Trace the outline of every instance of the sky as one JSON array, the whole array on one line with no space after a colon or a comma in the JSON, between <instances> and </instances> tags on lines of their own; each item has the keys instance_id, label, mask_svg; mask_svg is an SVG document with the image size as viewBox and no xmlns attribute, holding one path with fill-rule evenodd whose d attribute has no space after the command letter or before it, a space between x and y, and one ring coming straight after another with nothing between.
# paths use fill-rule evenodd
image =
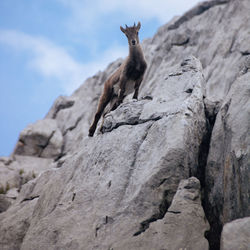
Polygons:
<instances>
[{"instance_id":1,"label":"sky","mask_svg":"<svg viewBox=\"0 0 250 250\"><path fill-rule=\"evenodd\" d=\"M60 95L69 95L83 83L85 79L92 76L100 70L104 70L108 64L120 57L126 57L128 52L127 39L120 30L120 26L131 25L140 21L142 25L139 36L141 41L154 35L159 27L169 21L175 16L182 14L200 1L196 0L129 0L123 1L111 0L0 0L0 156L9 156L14 148L20 132L29 124L44 118L56 98Z\"/></svg>"}]
</instances>

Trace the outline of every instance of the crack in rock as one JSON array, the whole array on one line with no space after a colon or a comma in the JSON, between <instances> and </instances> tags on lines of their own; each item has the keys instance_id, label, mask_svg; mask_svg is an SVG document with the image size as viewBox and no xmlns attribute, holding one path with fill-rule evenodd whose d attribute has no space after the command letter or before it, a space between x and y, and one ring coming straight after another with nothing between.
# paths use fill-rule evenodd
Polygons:
<instances>
[{"instance_id":1,"label":"crack in rock","mask_svg":"<svg viewBox=\"0 0 250 250\"><path fill-rule=\"evenodd\" d=\"M83 115L79 117L78 117L75 123L75 124L68 128L63 132L63 136L64 136L69 132L67 131L72 131L73 130L78 126L79 122L83 119Z\"/></svg>"},{"instance_id":2,"label":"crack in rock","mask_svg":"<svg viewBox=\"0 0 250 250\"><path fill-rule=\"evenodd\" d=\"M171 116L180 113L180 111L176 111L178 112L168 113L164 113L154 116L156 117L151 117L147 119L140 119L139 116L135 118L130 120L130 122L128 118L128 121L114 123L116 124L113 126L112 127L112 122L108 124L110 126L104 126L101 128L101 132L103 133L110 132L115 129L116 129L121 126L128 125L132 125L132 126L141 124L146 123L151 121L154 122L159 120L165 117Z\"/></svg>"},{"instance_id":3,"label":"crack in rock","mask_svg":"<svg viewBox=\"0 0 250 250\"><path fill-rule=\"evenodd\" d=\"M33 196L23 199L21 202L21 203L26 201L30 201L36 199L40 197L40 195L35 195L37 196Z\"/></svg>"},{"instance_id":4,"label":"crack in rock","mask_svg":"<svg viewBox=\"0 0 250 250\"><path fill-rule=\"evenodd\" d=\"M218 111L215 107L211 112L205 103L204 108L205 106L206 126L206 132L203 137L200 146L199 144L198 163L198 169L196 177L198 178L200 182L203 195L201 200L203 209L207 219L210 225L210 230L205 232L205 237L209 243L210 249L220 249L220 233L218 233L221 229L219 228L217 220L215 217L214 212L211 208L208 203L208 188L205 183L206 177L206 172L207 162L212 134Z\"/></svg>"},{"instance_id":5,"label":"crack in rock","mask_svg":"<svg viewBox=\"0 0 250 250\"><path fill-rule=\"evenodd\" d=\"M180 211L167 211L167 213L180 214L182 212Z\"/></svg>"},{"instance_id":6,"label":"crack in rock","mask_svg":"<svg viewBox=\"0 0 250 250\"><path fill-rule=\"evenodd\" d=\"M140 223L140 228L137 232L133 234L133 236L137 236L144 232L149 228L150 224L151 223L163 218L167 212L168 209L170 205L167 200L168 195L168 191L166 189L163 193L163 196L161 201L159 205L159 209L157 213L153 214L149 219L145 220L144 221Z\"/></svg>"},{"instance_id":7,"label":"crack in rock","mask_svg":"<svg viewBox=\"0 0 250 250\"><path fill-rule=\"evenodd\" d=\"M49 145L50 141L54 135L56 131L55 130L53 131L52 132L48 138L44 145L38 145L41 149L40 154L39 152L38 157L41 157L44 151L48 145Z\"/></svg>"}]
</instances>

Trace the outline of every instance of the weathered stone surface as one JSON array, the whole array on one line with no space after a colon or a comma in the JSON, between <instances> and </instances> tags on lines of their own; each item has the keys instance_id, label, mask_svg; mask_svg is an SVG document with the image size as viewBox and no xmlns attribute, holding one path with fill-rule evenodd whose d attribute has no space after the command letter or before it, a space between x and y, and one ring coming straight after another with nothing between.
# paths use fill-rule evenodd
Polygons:
<instances>
[{"instance_id":1,"label":"weathered stone surface","mask_svg":"<svg viewBox=\"0 0 250 250\"><path fill-rule=\"evenodd\" d=\"M200 62L193 57L189 57L182 62L180 66L176 68L176 72L169 74L169 76L159 77L159 81L155 84L151 92L151 100L142 100L138 102L133 101L120 106L114 111L107 114L103 124L102 132L109 131L121 125L133 125L158 120L164 117L180 117L180 120L193 117L192 113L197 114L201 113L201 117L198 118L201 131L205 126L203 98L205 84L202 72L202 68ZM175 133L177 136L178 132Z\"/></svg>"},{"instance_id":2,"label":"weathered stone surface","mask_svg":"<svg viewBox=\"0 0 250 250\"><path fill-rule=\"evenodd\" d=\"M28 125L20 134L18 142L14 151L14 154L20 155L33 156L47 158L55 158L59 156L61 152L63 143L63 138L60 130L58 129L56 120L51 119L43 119L45 120L40 120L33 124Z\"/></svg>"},{"instance_id":3,"label":"weathered stone surface","mask_svg":"<svg viewBox=\"0 0 250 250\"><path fill-rule=\"evenodd\" d=\"M192 176L191 178L181 181L174 197L172 203L163 219L151 223L148 229L143 233L135 237L129 241L125 240L117 243L113 248L116 249L131 250L129 249L153 250L151 249L157 250L166 249L170 250L181 249L204 250L208 249L208 243L204 236L205 231L209 230L209 225L205 217L205 215L201 205L200 192L200 185L199 180Z\"/></svg>"},{"instance_id":4,"label":"weathered stone surface","mask_svg":"<svg viewBox=\"0 0 250 250\"><path fill-rule=\"evenodd\" d=\"M239 77L232 86L227 96L224 101L216 119L212 134L208 159L206 169L206 180L208 213L219 228L227 222L246 216L250 216L249 204L250 190L249 180L250 178L250 94L250 86L249 82L250 76L250 72Z\"/></svg>"},{"instance_id":5,"label":"weathered stone surface","mask_svg":"<svg viewBox=\"0 0 250 250\"><path fill-rule=\"evenodd\" d=\"M59 97L47 115L45 121L55 125L56 130L63 138L60 143L52 143L58 150L51 149L47 144L39 143L40 137L35 137L27 151L37 159L51 160L46 163L48 168L56 167L23 185L20 193L8 210L0 214L0 248L7 249L121 249L133 242L140 244L156 242L162 249L173 241L179 244L182 236L188 237L189 230L192 243L197 242L200 249L208 248L203 234L207 227L199 200L173 198L180 181L194 175L200 179L202 188L203 206L211 227L208 237L211 250L220 249L220 235L223 224L240 217L249 216L249 206L246 201L249 196L249 125L249 82L250 6L248 0L234 1L206 1L160 28L154 37L143 42L143 47L148 65L147 71L140 90L139 101L132 101L130 95L125 99L123 104L116 110L107 114L104 120L102 132L91 138L86 137L105 80L122 63L120 59L109 65L107 69L86 80L84 84L69 97ZM21 156L14 155L16 159L10 158L0 161L6 168L15 165ZM184 230L181 217L186 214L187 223L193 218L196 227ZM175 235L164 223L166 218L177 223ZM193 190L195 195L198 191L195 185L189 191L184 188L177 192L176 197ZM169 205L183 207L181 214L169 212L179 212ZM172 235L165 240L163 231ZM42 131L47 126L42 126L38 134ZM196 210L191 216L188 211ZM46 138L53 134L46 132ZM26 158L26 166L31 159Z\"/></svg>"},{"instance_id":6,"label":"weathered stone surface","mask_svg":"<svg viewBox=\"0 0 250 250\"><path fill-rule=\"evenodd\" d=\"M11 206L7 211L0 214L0 222L1 220L0 227L0 249L3 250L13 250L20 249L20 246L26 233L29 226L30 219L32 218L32 214L37 200L38 199L27 202L24 202L19 204L18 206L14 205Z\"/></svg>"},{"instance_id":7,"label":"weathered stone surface","mask_svg":"<svg viewBox=\"0 0 250 250\"><path fill-rule=\"evenodd\" d=\"M13 188L12 188L7 191L5 195L7 198L15 200L19 194L19 190L20 191L17 187ZM26 183L22 183L22 185L24 184Z\"/></svg>"},{"instance_id":8,"label":"weathered stone surface","mask_svg":"<svg viewBox=\"0 0 250 250\"><path fill-rule=\"evenodd\" d=\"M168 77L172 72L176 65L192 54L202 62L206 84L205 100L210 106L210 111L217 112L222 102L239 73L239 67L244 64L246 55L243 51L248 51L248 46L250 43L248 31L250 26L250 7L247 0L237 1L223 1L209 1L200 4L190 11L191 15L187 13L167 24L161 27L153 38L145 40L142 44L148 65L147 71L143 82L141 88L139 96L142 97L149 95L161 79ZM57 113L57 106L64 102L61 97L55 102L47 117L54 118L58 121L58 125L64 137L64 143L63 154L71 154L77 150L82 140L87 136L89 127L97 107L97 103L105 81L109 75L115 71L120 65L123 60L120 59L109 65L105 71L97 73L94 77L87 79L83 85L77 90L73 94L66 102L70 101L75 102L73 106L62 109ZM168 28L180 19L186 20L180 25L174 25L175 29ZM244 46L241 44L244 40ZM131 96L126 99L130 100Z\"/></svg>"},{"instance_id":9,"label":"weathered stone surface","mask_svg":"<svg viewBox=\"0 0 250 250\"><path fill-rule=\"evenodd\" d=\"M238 219L224 225L221 238L221 250L233 250L237 249L242 250L246 250L250 249L250 217L246 217L248 218Z\"/></svg>"},{"instance_id":10,"label":"weathered stone surface","mask_svg":"<svg viewBox=\"0 0 250 250\"><path fill-rule=\"evenodd\" d=\"M250 6L248 0L240 1L206 1L197 5L197 6L172 22L161 27L153 38L145 41L144 44L145 52L148 63L148 69L142 89L142 96L150 91L149 85L154 83L154 78L158 76L161 72L166 74L170 68L185 57L192 54L200 60L204 69L205 78L207 82L206 89L206 98L211 102L217 102L221 103L235 80L239 72L239 67L242 63L249 50L250 38L248 32L250 25ZM183 46L175 46L177 45L185 45Z\"/></svg>"},{"instance_id":11,"label":"weathered stone surface","mask_svg":"<svg viewBox=\"0 0 250 250\"><path fill-rule=\"evenodd\" d=\"M56 166L56 164L54 164L52 159L48 159L35 157L14 155L14 157L0 158L0 192L2 195L0 201L0 213L4 211L18 198L20 189L24 184L37 177L42 173L49 169Z\"/></svg>"},{"instance_id":12,"label":"weathered stone surface","mask_svg":"<svg viewBox=\"0 0 250 250\"><path fill-rule=\"evenodd\" d=\"M168 27L169 30L173 29L177 29L183 23L188 21L194 17L200 15L204 12L215 6L227 3L231 0L208 0L210 1L205 1L197 4L195 7L188 11L183 15L179 18L176 19L175 22Z\"/></svg>"},{"instance_id":13,"label":"weathered stone surface","mask_svg":"<svg viewBox=\"0 0 250 250\"><path fill-rule=\"evenodd\" d=\"M45 118L55 119L59 111L65 109L69 108L73 106L75 102L72 98L64 96L59 96L55 101L53 105L49 111Z\"/></svg>"},{"instance_id":14,"label":"weathered stone surface","mask_svg":"<svg viewBox=\"0 0 250 250\"><path fill-rule=\"evenodd\" d=\"M45 186L48 181L49 176L53 176L53 172L56 170L45 171L40 177L30 181L22 186L22 190L16 199L6 212L2 211L0 215L0 250L7 250L20 249L22 243L31 221L33 217L34 209L40 195ZM7 195L3 195L3 197L6 201ZM0 206L2 205L0 201Z\"/></svg>"},{"instance_id":15,"label":"weathered stone surface","mask_svg":"<svg viewBox=\"0 0 250 250\"><path fill-rule=\"evenodd\" d=\"M33 216L20 249L49 248L52 244L55 248L66 249L93 249L107 249L125 239L129 242L134 238L134 234L138 235L149 227L151 221L163 218L172 200L181 179L187 178L197 172L199 145L205 132L205 117L203 101L204 83L201 66L198 60L191 57L175 69L182 74L172 75L167 79L163 78L154 89L152 93L153 100L144 100L125 104L112 113L115 123L121 118L125 123L117 124L112 129L92 138L84 138L77 152L64 160L61 167L47 175L47 181L45 185L43 175L35 182L34 187L43 186L43 190L39 193L39 197L34 209ZM142 120L141 124L134 124L129 117L134 116L133 110L141 110L142 110L136 119ZM31 192L26 183L26 193L36 197L38 193ZM172 101L176 97L176 105L167 105ZM127 115L121 111L124 107L128 107ZM107 115L103 124L109 119ZM163 93L158 97L155 93ZM192 91L185 91L192 88Z\"/></svg>"},{"instance_id":16,"label":"weathered stone surface","mask_svg":"<svg viewBox=\"0 0 250 250\"><path fill-rule=\"evenodd\" d=\"M0 193L5 193L11 188L20 186L19 185L19 172L14 169L11 166L11 162L12 164L13 160L9 158L8 160L5 158L0 158Z\"/></svg>"},{"instance_id":17,"label":"weathered stone surface","mask_svg":"<svg viewBox=\"0 0 250 250\"><path fill-rule=\"evenodd\" d=\"M9 157L7 161L7 159L1 160L3 158L0 158L0 186L3 191L5 191L1 193L6 193L9 189L16 188L20 189L22 185L29 181L29 180L33 179L43 172L53 167L53 160L51 159L40 158L36 157L24 156L15 155L14 157Z\"/></svg>"},{"instance_id":18,"label":"weathered stone surface","mask_svg":"<svg viewBox=\"0 0 250 250\"><path fill-rule=\"evenodd\" d=\"M0 213L1 213L7 210L8 208L11 204L11 202L4 194L0 194Z\"/></svg>"},{"instance_id":19,"label":"weathered stone surface","mask_svg":"<svg viewBox=\"0 0 250 250\"><path fill-rule=\"evenodd\" d=\"M91 78L88 78L82 86L74 92L70 99L74 101L74 105L66 109L62 109L57 113L56 118L58 126L63 134L64 140L63 154L71 154L78 150L83 138L87 136L87 132L92 121L93 115L96 110L99 97L102 91L103 85L108 76L121 65L122 60L118 58L118 60L110 64L104 72L100 72ZM49 114L55 112L55 108L53 106L50 112L49 110Z\"/></svg>"}]
</instances>

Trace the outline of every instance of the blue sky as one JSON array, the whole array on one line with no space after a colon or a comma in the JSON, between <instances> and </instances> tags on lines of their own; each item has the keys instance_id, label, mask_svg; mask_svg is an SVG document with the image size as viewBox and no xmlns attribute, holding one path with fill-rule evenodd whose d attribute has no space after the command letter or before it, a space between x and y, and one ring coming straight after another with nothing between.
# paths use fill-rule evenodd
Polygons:
<instances>
[{"instance_id":1,"label":"blue sky","mask_svg":"<svg viewBox=\"0 0 250 250\"><path fill-rule=\"evenodd\" d=\"M20 133L28 124L44 117L58 95L69 95L79 86L83 83L86 78L93 75L100 70L104 70L108 64L119 57L125 57L128 51L126 38L120 30L120 25L130 25L140 20L142 24L140 35L141 40L153 36L159 27L170 20L173 16L180 15L200 1L196 0L129 0L123 1L111 0L5 0L0 0L0 125L0 156L7 156L12 152Z\"/></svg>"}]
</instances>

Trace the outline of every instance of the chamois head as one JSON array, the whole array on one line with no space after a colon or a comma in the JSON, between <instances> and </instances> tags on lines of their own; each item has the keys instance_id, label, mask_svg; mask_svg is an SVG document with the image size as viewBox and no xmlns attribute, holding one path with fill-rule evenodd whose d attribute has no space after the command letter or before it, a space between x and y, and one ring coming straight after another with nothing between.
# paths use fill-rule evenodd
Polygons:
<instances>
[{"instance_id":1,"label":"chamois head","mask_svg":"<svg viewBox=\"0 0 250 250\"><path fill-rule=\"evenodd\" d=\"M140 29L141 25L141 24L139 21L137 25L136 26L134 22L134 26L130 27L129 28L126 24L126 29L124 29L121 25L120 27L121 31L127 36L128 40L129 46L137 46L135 45L139 44L139 40L138 33Z\"/></svg>"}]
</instances>

